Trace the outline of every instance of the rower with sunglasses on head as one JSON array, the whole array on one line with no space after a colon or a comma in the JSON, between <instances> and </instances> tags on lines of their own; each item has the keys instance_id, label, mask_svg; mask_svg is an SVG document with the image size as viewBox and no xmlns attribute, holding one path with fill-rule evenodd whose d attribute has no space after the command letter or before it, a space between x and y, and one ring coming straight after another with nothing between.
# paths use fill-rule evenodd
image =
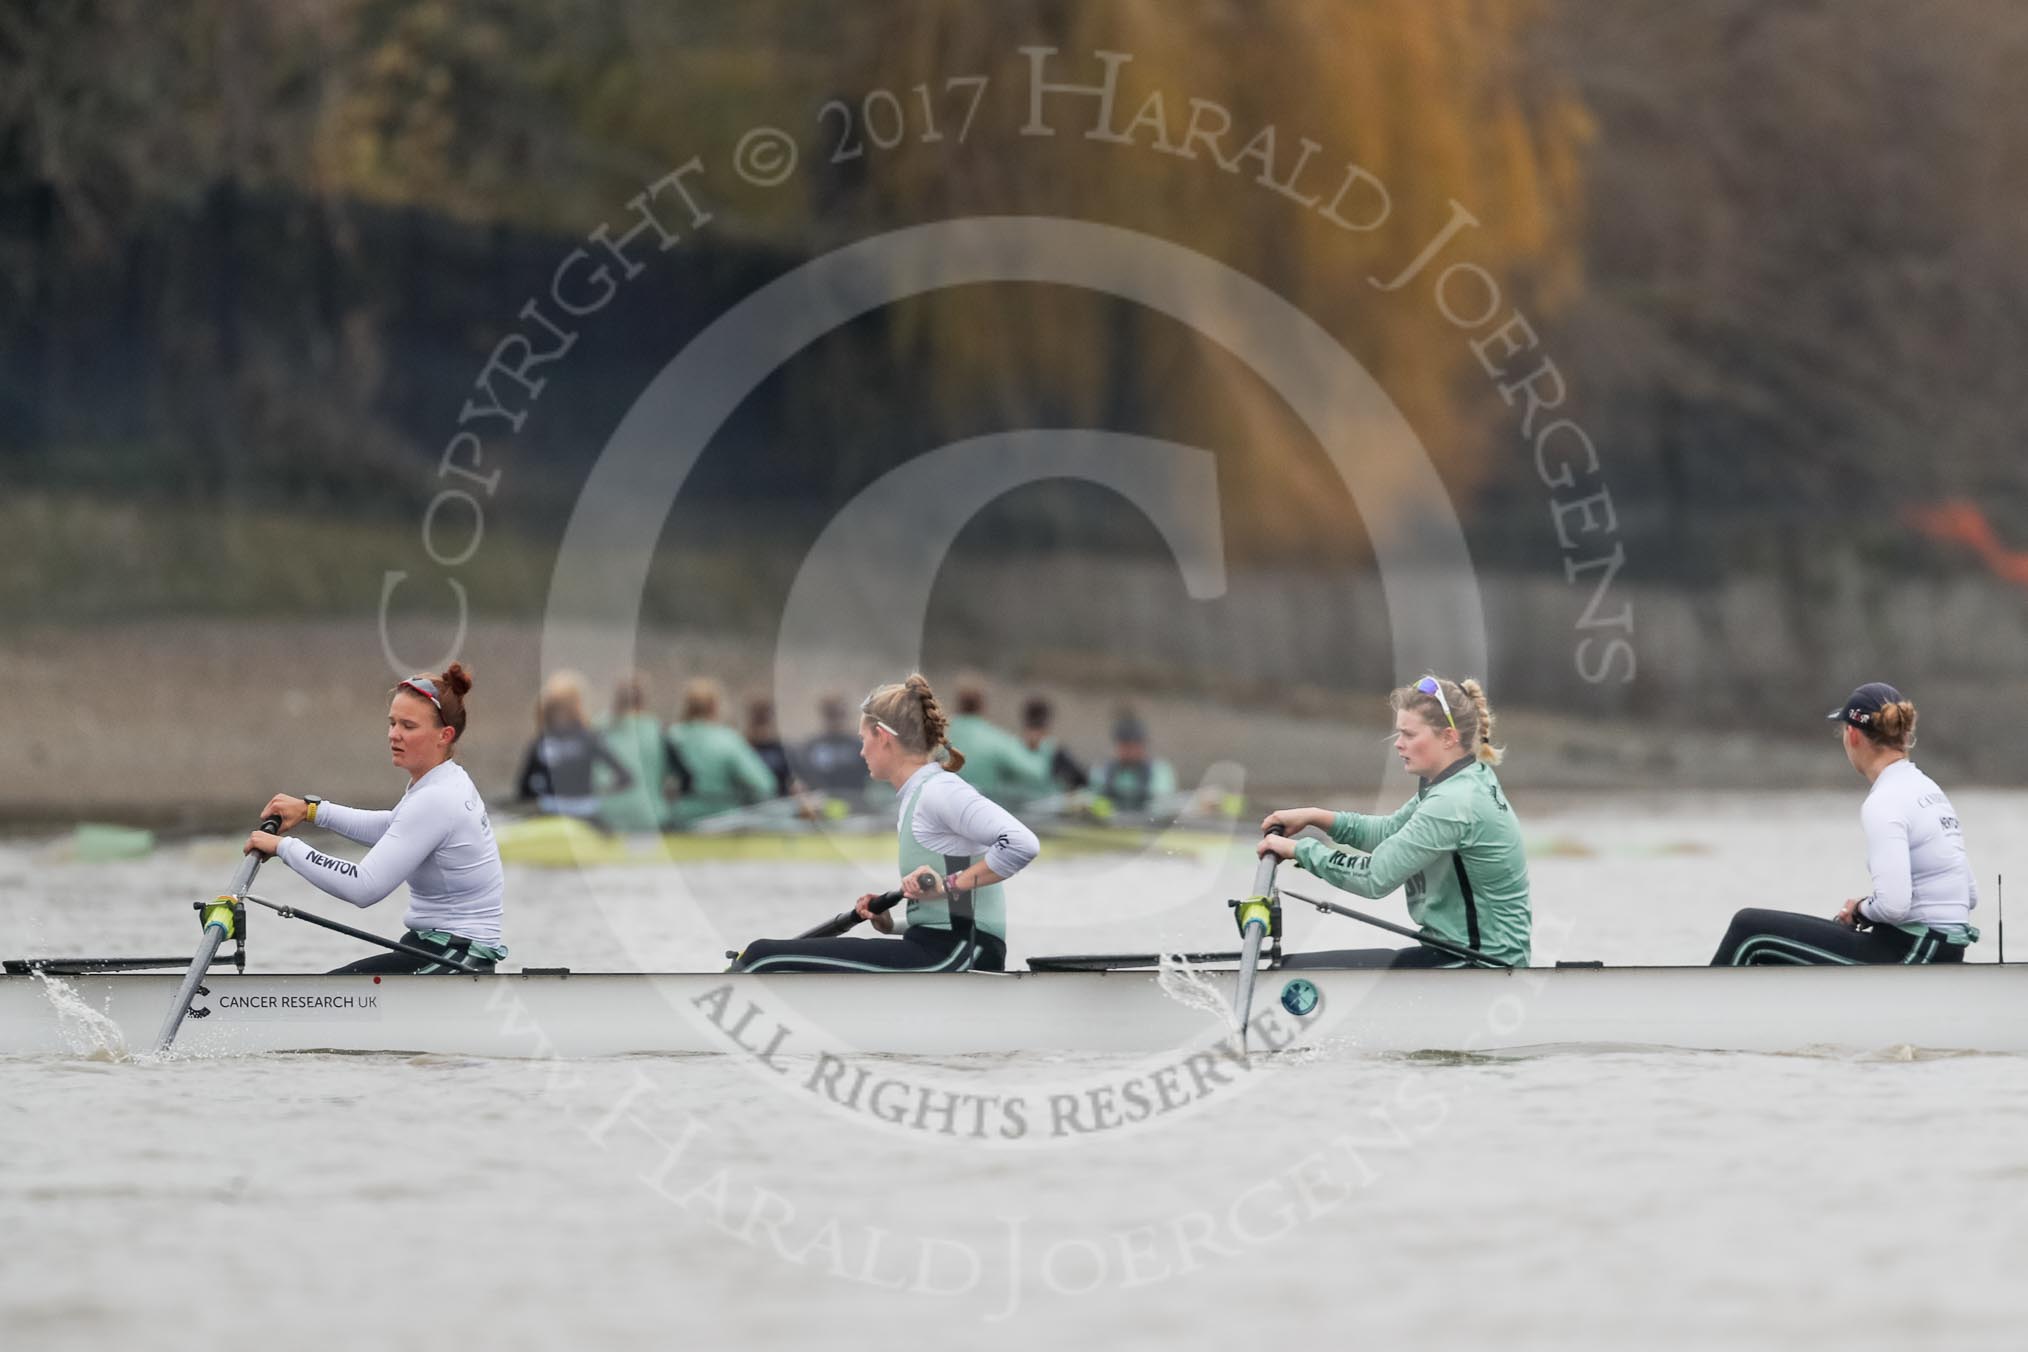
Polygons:
<instances>
[{"instance_id":1,"label":"rower with sunglasses on head","mask_svg":"<svg viewBox=\"0 0 2028 1352\"><path fill-rule=\"evenodd\" d=\"M410 890L406 944L445 955L443 964L392 951L335 969L338 973L425 973L490 970L508 952L502 944L504 874L484 802L466 771L452 756L466 725L465 698L473 682L462 664L454 662L440 676L414 675L392 689L386 724L392 763L411 778L401 800L391 811L351 808L317 798L275 794L261 815L280 818L283 833L307 821L371 848L358 863L329 856L298 840L256 831L245 848L276 856L320 890L360 908L376 904L405 882Z\"/></svg>"},{"instance_id":2,"label":"rower with sunglasses on head","mask_svg":"<svg viewBox=\"0 0 2028 1352\"><path fill-rule=\"evenodd\" d=\"M897 790L900 890L908 902L904 919L871 910L872 893L858 898L857 915L899 940L844 936L755 941L741 953L735 968L752 972L1004 971L1006 955L1006 906L1002 884L1034 860L1041 848L1033 831L958 775L966 759L950 741L948 720L924 676L912 673L904 682L880 686L862 703L859 727L861 755L870 775Z\"/></svg>"},{"instance_id":3,"label":"rower with sunglasses on head","mask_svg":"<svg viewBox=\"0 0 2028 1352\"><path fill-rule=\"evenodd\" d=\"M1872 785L1861 811L1873 891L1867 896L1848 900L1834 918L1758 908L1737 911L1711 963L1715 966L1773 965L1914 964L1961 961L1979 931L1969 923L1978 895L1958 815L1944 791L1908 758L1915 742L1916 707L1890 684L1870 683L1859 687L1827 719L1841 723L1841 743L1850 765Z\"/></svg>"},{"instance_id":4,"label":"rower with sunglasses on head","mask_svg":"<svg viewBox=\"0 0 2028 1352\"><path fill-rule=\"evenodd\" d=\"M1470 948L1517 967L1529 963L1531 926L1528 872L1521 832L1493 769L1503 754L1492 742L1493 717L1481 686L1471 679L1458 684L1431 676L1393 692L1389 702L1395 713L1394 748L1405 769L1420 779L1416 795L1388 817L1310 808L1280 809L1262 821L1263 832L1278 825L1288 834L1263 836L1256 853L1295 860L1300 867L1341 890L1377 900L1405 886L1408 914L1426 937ZM1283 959L1287 968L1392 967L1468 967L1470 961L1427 943L1403 949L1375 948L1296 954ZM1331 841L1293 838L1308 826L1327 832Z\"/></svg>"}]
</instances>

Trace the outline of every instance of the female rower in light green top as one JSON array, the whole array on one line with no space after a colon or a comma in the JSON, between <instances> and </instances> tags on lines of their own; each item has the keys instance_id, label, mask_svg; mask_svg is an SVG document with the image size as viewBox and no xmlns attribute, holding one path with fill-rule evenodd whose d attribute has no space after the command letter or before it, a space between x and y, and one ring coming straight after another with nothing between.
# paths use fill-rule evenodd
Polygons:
<instances>
[{"instance_id":1,"label":"female rower in light green top","mask_svg":"<svg viewBox=\"0 0 2028 1352\"><path fill-rule=\"evenodd\" d=\"M682 796L672 813L677 826L687 826L699 819L769 800L775 796L775 776L738 730L720 721L721 695L717 682L698 678L686 687L682 721L668 729L668 743L682 786Z\"/></svg>"},{"instance_id":2,"label":"female rower in light green top","mask_svg":"<svg viewBox=\"0 0 2028 1352\"><path fill-rule=\"evenodd\" d=\"M614 693L612 718L602 731L608 749L632 776L626 788L609 789L600 805L600 817L609 830L626 833L659 832L668 822L673 807L669 791L676 782L662 723L649 710L649 686L645 674L630 670L621 676Z\"/></svg>"},{"instance_id":3,"label":"female rower in light green top","mask_svg":"<svg viewBox=\"0 0 2028 1352\"><path fill-rule=\"evenodd\" d=\"M1288 835L1263 837L1257 852L1295 860L1300 867L1336 887L1366 898L1381 898L1404 886L1409 916L1425 935L1464 945L1512 965L1527 965L1530 957L1530 900L1526 859L1519 825L1493 770L1503 753L1491 743L1493 716L1478 681L1455 683L1432 676L1393 692L1396 754L1420 783L1416 795L1391 816L1381 817L1311 808L1284 809L1268 815L1262 830L1279 825ZM1447 967L1471 965L1455 955L1424 943L1407 949L1374 948L1291 955L1285 967ZM1333 843L1292 837L1307 826L1327 831Z\"/></svg>"},{"instance_id":4,"label":"female rower in light green top","mask_svg":"<svg viewBox=\"0 0 2028 1352\"><path fill-rule=\"evenodd\" d=\"M1035 778L1037 758L1016 735L986 718L984 688L976 679L967 678L958 685L955 696L956 714L949 719L949 733L953 744L965 747L960 777L986 797L1004 807L1018 806L1028 799Z\"/></svg>"}]
</instances>

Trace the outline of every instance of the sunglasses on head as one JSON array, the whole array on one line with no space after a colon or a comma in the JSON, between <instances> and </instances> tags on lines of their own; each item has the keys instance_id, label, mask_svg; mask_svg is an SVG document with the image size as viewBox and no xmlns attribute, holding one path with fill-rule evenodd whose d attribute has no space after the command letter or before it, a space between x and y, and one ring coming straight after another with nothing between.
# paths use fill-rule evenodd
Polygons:
<instances>
[{"instance_id":1,"label":"sunglasses on head","mask_svg":"<svg viewBox=\"0 0 2028 1352\"><path fill-rule=\"evenodd\" d=\"M1457 725L1451 711L1440 682L1433 676L1426 676L1418 681L1414 687L1419 692L1434 696L1437 700L1452 730L1457 731Z\"/></svg>"},{"instance_id":2,"label":"sunglasses on head","mask_svg":"<svg viewBox=\"0 0 2028 1352\"><path fill-rule=\"evenodd\" d=\"M873 714L869 707L875 696L869 695L868 699L862 703L860 710L862 718L900 741L901 734L895 729Z\"/></svg>"},{"instance_id":3,"label":"sunglasses on head","mask_svg":"<svg viewBox=\"0 0 2028 1352\"><path fill-rule=\"evenodd\" d=\"M397 688L410 690L428 700L441 713L442 707L435 681L427 675L418 675L399 681Z\"/></svg>"}]
</instances>

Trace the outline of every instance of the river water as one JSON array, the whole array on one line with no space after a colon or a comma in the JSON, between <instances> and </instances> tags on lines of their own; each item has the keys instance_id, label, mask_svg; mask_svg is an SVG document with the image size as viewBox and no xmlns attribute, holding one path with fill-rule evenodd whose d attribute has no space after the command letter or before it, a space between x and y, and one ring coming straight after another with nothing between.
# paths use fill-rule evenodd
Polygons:
<instances>
[{"instance_id":1,"label":"river water","mask_svg":"<svg viewBox=\"0 0 2028 1352\"><path fill-rule=\"evenodd\" d=\"M1141 1128L1027 1150L909 1132L816 1110L732 1057L630 1058L564 1064L440 1057L303 1056L160 1061L103 1055L0 1061L0 1347L675 1345L892 1349L937 1334L969 1346L1658 1345L2019 1346L2028 1258L2028 1058L1889 1047L1866 1054L1772 1055L1558 1051L1504 1057L1315 1055L1261 1059L1236 1093ZM1539 961L1702 962L1737 904L1780 904L1827 912L1864 885L1853 794L1521 801L1535 847ZM727 944L809 925L885 878L852 866L723 864L666 871L511 872L512 961L590 969L716 969ZM122 864L77 864L34 842L0 846L0 924L6 953L175 952L191 946L191 900L217 890L232 870L229 844L197 841ZM1017 953L1230 944L1225 898L1245 888L1247 856L1045 859L1013 889ZM991 1086L1131 1073L1130 1058L1029 1056L906 1065ZM2025 861L2020 795L1959 793L1983 886ZM343 938L257 915L251 970L313 970L356 955ZM1348 922L1290 914L1292 948L1368 943ZM275 868L257 891L304 902L310 890ZM393 900L365 916L382 933L400 929Z\"/></svg>"}]
</instances>

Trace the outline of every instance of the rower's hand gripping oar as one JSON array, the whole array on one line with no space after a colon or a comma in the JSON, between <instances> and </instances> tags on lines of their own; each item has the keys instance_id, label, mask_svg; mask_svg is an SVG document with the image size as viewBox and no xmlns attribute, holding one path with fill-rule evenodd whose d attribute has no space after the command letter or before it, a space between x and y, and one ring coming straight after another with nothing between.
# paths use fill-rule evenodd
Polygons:
<instances>
[{"instance_id":1,"label":"rower's hand gripping oar","mask_svg":"<svg viewBox=\"0 0 2028 1352\"><path fill-rule=\"evenodd\" d=\"M821 924L794 936L795 940L832 938L846 934L863 920L856 908L840 913ZM904 894L898 889L874 897L867 905L870 914L883 914L905 901ZM741 970L742 951L728 950L725 955L734 965L727 970L736 971Z\"/></svg>"},{"instance_id":2,"label":"rower's hand gripping oar","mask_svg":"<svg viewBox=\"0 0 2028 1352\"><path fill-rule=\"evenodd\" d=\"M240 936L242 954L244 950L244 898L267 855L250 849L238 866L229 892L208 903L198 903L202 929L200 944L159 1033L155 1051L160 1054L171 1046L183 1020L190 1012L190 1002L222 943L229 938ZM270 816L259 823L260 830L272 835L280 834L281 822L280 816Z\"/></svg>"},{"instance_id":3,"label":"rower's hand gripping oar","mask_svg":"<svg viewBox=\"0 0 2028 1352\"><path fill-rule=\"evenodd\" d=\"M841 913L820 925L795 936L796 940L836 937L847 933L861 923L862 918L855 908ZM905 899L901 890L894 890L875 897L868 905L868 911L872 914L884 914Z\"/></svg>"},{"instance_id":4,"label":"rower's hand gripping oar","mask_svg":"<svg viewBox=\"0 0 2028 1352\"><path fill-rule=\"evenodd\" d=\"M856 907L851 910L842 910L812 930L803 930L796 938L835 938L857 927L863 917ZM881 917L903 903L899 887L893 892L884 892L866 904L866 910Z\"/></svg>"},{"instance_id":5,"label":"rower's hand gripping oar","mask_svg":"<svg viewBox=\"0 0 2028 1352\"><path fill-rule=\"evenodd\" d=\"M1261 948L1274 929L1274 904L1272 899L1275 871L1280 860L1272 853L1258 858L1252 896L1231 902L1242 938L1233 1012L1233 1018L1242 1051L1245 1050L1251 1005ZM1266 835L1283 835L1285 829L1278 823L1268 827Z\"/></svg>"}]
</instances>

